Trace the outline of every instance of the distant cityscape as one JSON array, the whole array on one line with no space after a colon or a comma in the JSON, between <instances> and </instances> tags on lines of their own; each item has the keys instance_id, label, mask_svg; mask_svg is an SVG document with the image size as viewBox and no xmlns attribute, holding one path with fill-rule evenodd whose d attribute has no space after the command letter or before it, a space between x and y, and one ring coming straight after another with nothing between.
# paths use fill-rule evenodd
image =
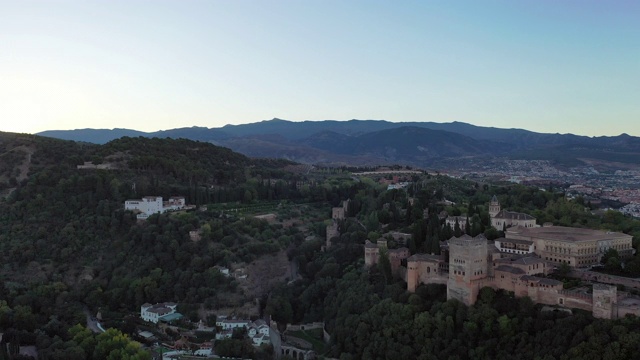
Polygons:
<instances>
[{"instance_id":1,"label":"distant cityscape","mask_svg":"<svg viewBox=\"0 0 640 360\"><path fill-rule=\"evenodd\" d=\"M596 207L616 209L629 216L640 217L640 170L598 170L592 166L585 166L562 169L553 165L549 160L520 160L496 159L479 162L466 160L459 162L457 167L448 170L448 174L455 177L461 177L477 181L502 181L537 186L544 189L563 187L568 198L582 197Z\"/></svg>"}]
</instances>

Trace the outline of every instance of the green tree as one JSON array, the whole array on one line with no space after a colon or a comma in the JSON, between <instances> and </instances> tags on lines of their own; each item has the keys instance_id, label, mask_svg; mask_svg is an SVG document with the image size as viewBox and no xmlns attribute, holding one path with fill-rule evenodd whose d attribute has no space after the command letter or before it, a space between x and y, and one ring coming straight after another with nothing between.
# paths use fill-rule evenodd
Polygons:
<instances>
[{"instance_id":1,"label":"green tree","mask_svg":"<svg viewBox=\"0 0 640 360\"><path fill-rule=\"evenodd\" d=\"M381 248L379 252L378 266L380 270L380 272L384 275L386 283L389 284L392 282L393 278L392 276L391 265L388 254L387 250L383 248Z\"/></svg>"},{"instance_id":2,"label":"green tree","mask_svg":"<svg viewBox=\"0 0 640 360\"><path fill-rule=\"evenodd\" d=\"M568 264L563 262L563 263L558 266L558 268L557 273L561 276L568 276L571 271L571 266Z\"/></svg>"},{"instance_id":3,"label":"green tree","mask_svg":"<svg viewBox=\"0 0 640 360\"><path fill-rule=\"evenodd\" d=\"M145 360L151 360L151 354L143 350L138 343L131 341L126 334L121 333L118 329L110 328L97 336L97 342L94 350L93 357L95 359L100 359Z\"/></svg>"}]
</instances>

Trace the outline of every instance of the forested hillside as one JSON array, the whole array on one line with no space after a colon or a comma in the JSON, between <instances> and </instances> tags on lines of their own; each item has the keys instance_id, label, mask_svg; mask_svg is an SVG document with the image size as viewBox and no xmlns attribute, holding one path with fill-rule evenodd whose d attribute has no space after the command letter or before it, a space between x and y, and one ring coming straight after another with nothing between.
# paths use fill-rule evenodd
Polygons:
<instances>
[{"instance_id":1,"label":"forested hillside","mask_svg":"<svg viewBox=\"0 0 640 360\"><path fill-rule=\"evenodd\" d=\"M482 232L490 240L502 236L499 231L488 226L488 202L495 193L508 209L533 213L541 221L567 226L596 228L620 231L634 235L634 248L640 246L640 222L611 211L602 216L593 215L582 201L567 201L562 193L515 185L500 187L437 176L421 180L407 191L370 188L357 192L349 207L349 218L340 223L340 236L332 239L332 248L327 252L301 251L295 254L303 278L295 283L279 288L270 299L267 309L279 323L324 321L333 341L323 355L344 359L627 359L635 358L640 346L640 322L634 317L617 320L594 319L589 313L575 311L571 314L556 311L542 312L542 306L533 304L529 298L514 298L513 294L487 288L483 289L476 304L468 307L454 300L447 301L445 287L438 285L420 286L414 294L406 292L406 283L392 276L389 262L381 255L377 266L368 269L364 268L362 246L367 239L376 239L387 231L394 230L413 234L407 245L413 253L439 253L439 242L451 238L452 230L441 226L437 216L422 217L426 208L430 214L438 214L443 210L455 215L468 214L471 219L468 234L474 236ZM640 276L640 256L636 255L622 270L618 263L608 268L629 275ZM399 246L391 237L387 237L390 249ZM572 286L574 280L564 279L566 286ZM454 200L454 204L443 202L443 198ZM413 206L409 202L409 196L413 197Z\"/></svg>"},{"instance_id":2,"label":"forested hillside","mask_svg":"<svg viewBox=\"0 0 640 360\"><path fill-rule=\"evenodd\" d=\"M197 317L196 311L202 303L208 308L239 305L244 300L235 280L223 276L214 266L228 266L235 263L249 263L258 258L283 251L302 242L303 236L295 226L286 228L255 219L225 213L214 204L228 203L237 208L262 203L274 208L282 201L317 204L320 210L342 195L339 186L295 187L301 176L285 169L295 167L292 163L280 160L253 160L214 145L187 140L124 138L100 146L25 135L2 134L0 149L3 181L0 185L3 192L0 207L0 332L4 332L2 351L16 349L18 345L36 345L43 359L104 358L93 346L85 347L72 343L83 331L69 329L76 324L85 324L85 308L94 315L97 310L105 316L105 325L127 330L123 315L136 310L144 302L176 301L184 305L184 314ZM148 195L185 196L187 204L213 204L210 209L152 216L146 221L137 223L135 214L124 210L124 200ZM202 240L192 241L189 231L198 231ZM89 162L88 168L77 168Z\"/></svg>"},{"instance_id":3,"label":"forested hillside","mask_svg":"<svg viewBox=\"0 0 640 360\"><path fill-rule=\"evenodd\" d=\"M526 299L515 299L509 294L484 289L479 302L471 308L447 299L442 288L435 286L420 287L414 295L406 292L406 283L392 276L388 261L367 270L363 265L363 244L393 231L413 234L406 245L412 253L440 252L440 243L461 230L442 226L441 212L469 215L468 233L494 239L502 232L489 226L487 203L496 194L504 208L531 213L540 221L559 225L605 229L633 234L636 249L640 238L640 222L611 211L597 217L582 200L568 201L561 191L543 190L516 185L495 186L435 175L414 175L407 179L413 184L405 190L392 190L368 178L354 178L344 169L319 169L315 171L283 160L255 160L206 143L187 140L123 138L100 146L24 135L2 134L0 141L1 170L0 233L0 330L3 334L0 359L16 359L19 346L35 345L41 359L149 359L150 353L136 344L139 305L174 300L188 320L198 321L208 311L239 307L258 298L261 312L271 316L279 324L324 321L332 339L322 355L344 359L499 359L631 359L640 349L640 327L636 319L596 320L588 314L546 313ZM277 286L248 290L250 286L220 272L220 268L275 262L281 256L297 270L293 279L281 274ZM134 213L124 210L124 200L150 195L183 196L198 209L150 216L146 221L137 221ZM349 198L351 202L328 251L322 251L332 207ZM607 272L640 276L640 256L624 261L607 263ZM87 317L100 313L107 332L97 335L86 328ZM259 211L272 213L276 220L271 222L251 216ZM240 352L242 356L258 358L256 352ZM259 270L270 277L268 266ZM390 238L389 247L399 245Z\"/></svg>"}]
</instances>

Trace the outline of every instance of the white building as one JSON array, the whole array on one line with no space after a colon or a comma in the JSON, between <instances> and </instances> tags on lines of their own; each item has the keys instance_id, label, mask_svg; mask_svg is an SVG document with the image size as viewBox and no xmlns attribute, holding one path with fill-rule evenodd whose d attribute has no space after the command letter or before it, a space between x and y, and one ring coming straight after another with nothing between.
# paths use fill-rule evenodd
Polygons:
<instances>
[{"instance_id":1,"label":"white building","mask_svg":"<svg viewBox=\"0 0 640 360\"><path fill-rule=\"evenodd\" d=\"M205 356L207 357L212 355L212 352L213 348L212 343L208 342L204 342L200 347L200 349L196 350L194 353L195 356Z\"/></svg>"},{"instance_id":2,"label":"white building","mask_svg":"<svg viewBox=\"0 0 640 360\"><path fill-rule=\"evenodd\" d=\"M460 230L464 232L466 228L466 224L469 220L467 216L448 216L445 220L445 226L447 225L451 227L452 230L456 229L455 228L455 224L457 223L460 229Z\"/></svg>"},{"instance_id":3,"label":"white building","mask_svg":"<svg viewBox=\"0 0 640 360\"><path fill-rule=\"evenodd\" d=\"M407 182L402 182L394 184L389 184L387 188L387 190L399 189L403 189L407 187L410 184Z\"/></svg>"},{"instance_id":4,"label":"white building","mask_svg":"<svg viewBox=\"0 0 640 360\"><path fill-rule=\"evenodd\" d=\"M163 203L163 209L166 213L166 211L170 211L179 210L185 208L186 204L185 199L184 197L171 197L168 201Z\"/></svg>"},{"instance_id":5,"label":"white building","mask_svg":"<svg viewBox=\"0 0 640 360\"><path fill-rule=\"evenodd\" d=\"M269 327L264 320L260 319L255 321L250 325L248 332L248 336L253 337L259 334L269 335L270 333L270 329Z\"/></svg>"},{"instance_id":6,"label":"white building","mask_svg":"<svg viewBox=\"0 0 640 360\"><path fill-rule=\"evenodd\" d=\"M163 213L163 204L162 197L152 196L148 196L141 199L137 199L129 200L125 201L125 210L131 210L129 211L139 212L138 218L146 218L151 215L157 213Z\"/></svg>"},{"instance_id":7,"label":"white building","mask_svg":"<svg viewBox=\"0 0 640 360\"><path fill-rule=\"evenodd\" d=\"M224 339L231 338L233 334L233 330L221 330L223 331L216 332L215 337L216 340L220 340Z\"/></svg>"},{"instance_id":8,"label":"white building","mask_svg":"<svg viewBox=\"0 0 640 360\"><path fill-rule=\"evenodd\" d=\"M237 328L243 328L247 329L247 335L254 346L259 346L266 343L270 343L270 328L264 320L260 319L253 322L246 320L232 320L222 319L217 321L216 320L216 325L222 330L216 333L216 338L218 340L232 337L233 330Z\"/></svg>"},{"instance_id":9,"label":"white building","mask_svg":"<svg viewBox=\"0 0 640 360\"><path fill-rule=\"evenodd\" d=\"M261 333L251 338L251 339L254 346L260 346L263 344L269 344L270 342L270 337L269 335L261 334Z\"/></svg>"},{"instance_id":10,"label":"white building","mask_svg":"<svg viewBox=\"0 0 640 360\"><path fill-rule=\"evenodd\" d=\"M227 277L231 276L230 275L230 271L229 268L224 267L217 265L213 267L219 271L219 272Z\"/></svg>"},{"instance_id":11,"label":"white building","mask_svg":"<svg viewBox=\"0 0 640 360\"><path fill-rule=\"evenodd\" d=\"M264 320L260 319L253 322L250 326L247 333L252 342L255 346L259 346L265 343L270 343L270 328Z\"/></svg>"},{"instance_id":12,"label":"white building","mask_svg":"<svg viewBox=\"0 0 640 360\"><path fill-rule=\"evenodd\" d=\"M507 210L502 210L499 202L495 194L490 201L489 212L492 226L498 230L502 230L510 227L519 226L527 228L538 227L536 224L536 218L530 215L524 213L505 211Z\"/></svg>"},{"instance_id":13,"label":"white building","mask_svg":"<svg viewBox=\"0 0 640 360\"><path fill-rule=\"evenodd\" d=\"M141 306L141 310L140 315L143 320L155 323L157 323L164 317L168 315L176 313L177 304L168 302L169 303L161 303L153 305L146 303Z\"/></svg>"},{"instance_id":14,"label":"white building","mask_svg":"<svg viewBox=\"0 0 640 360\"><path fill-rule=\"evenodd\" d=\"M224 320L220 320L216 321L216 326L220 327L223 330L232 330L236 328L248 328L251 323L249 320L232 320L222 319Z\"/></svg>"},{"instance_id":15,"label":"white building","mask_svg":"<svg viewBox=\"0 0 640 360\"><path fill-rule=\"evenodd\" d=\"M495 246L500 252L504 253L524 255L527 254L534 254L534 242L529 240L499 238L494 241Z\"/></svg>"},{"instance_id":16,"label":"white building","mask_svg":"<svg viewBox=\"0 0 640 360\"><path fill-rule=\"evenodd\" d=\"M187 207L185 201L185 197L171 197L169 201L163 202L163 198L158 196L147 196L140 199L125 200L125 210L129 210L137 213L137 219L145 219L154 214L160 213L164 213L168 211L174 211L183 209Z\"/></svg>"}]
</instances>

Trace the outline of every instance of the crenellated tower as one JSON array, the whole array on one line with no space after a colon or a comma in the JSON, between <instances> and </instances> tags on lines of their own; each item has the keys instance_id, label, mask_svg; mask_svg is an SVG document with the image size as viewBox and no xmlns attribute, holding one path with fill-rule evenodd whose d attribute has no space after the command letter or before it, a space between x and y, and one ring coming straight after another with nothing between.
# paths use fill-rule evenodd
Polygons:
<instances>
[{"instance_id":1,"label":"crenellated tower","mask_svg":"<svg viewBox=\"0 0 640 360\"><path fill-rule=\"evenodd\" d=\"M487 277L488 268L487 263L488 247L488 243L486 239L482 234L474 238L468 235L464 235L457 238L451 238L449 241L449 278L447 284L447 299L456 299L467 305L475 303L481 284L481 280Z\"/></svg>"}]
</instances>

